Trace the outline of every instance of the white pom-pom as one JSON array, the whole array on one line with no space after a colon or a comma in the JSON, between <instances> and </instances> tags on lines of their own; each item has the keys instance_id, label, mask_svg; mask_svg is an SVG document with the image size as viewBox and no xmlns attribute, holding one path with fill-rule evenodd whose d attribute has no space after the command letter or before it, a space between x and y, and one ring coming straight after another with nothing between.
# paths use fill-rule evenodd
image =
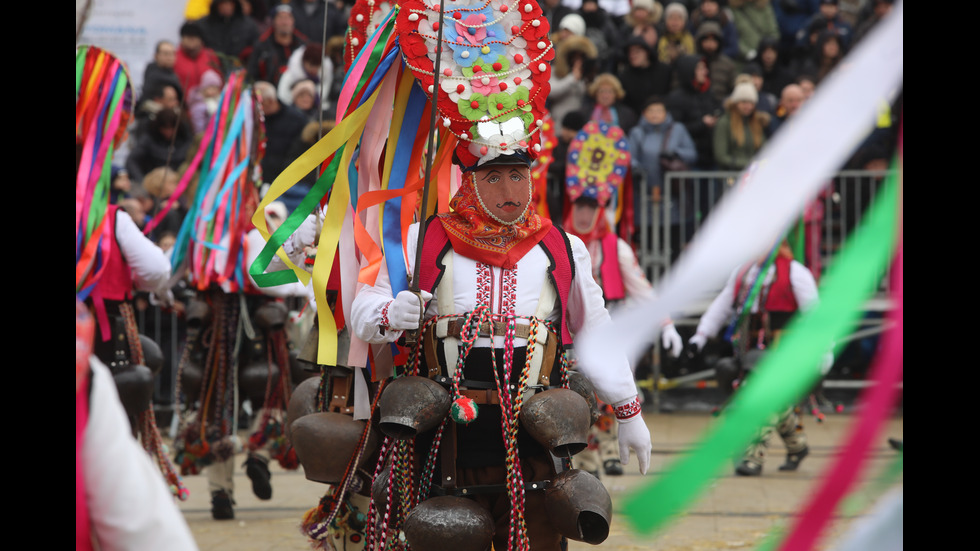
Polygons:
<instances>
[{"instance_id":1,"label":"white pom-pom","mask_svg":"<svg viewBox=\"0 0 980 551\"><path fill-rule=\"evenodd\" d=\"M490 78L486 76L485 76L481 78L481 80L482 84L487 85L489 85L490 81Z\"/></svg>"},{"instance_id":2,"label":"white pom-pom","mask_svg":"<svg viewBox=\"0 0 980 551\"><path fill-rule=\"evenodd\" d=\"M460 137L460 139L466 140L468 139L468 135L464 132L465 133L461 133L459 137Z\"/></svg>"},{"instance_id":3,"label":"white pom-pom","mask_svg":"<svg viewBox=\"0 0 980 551\"><path fill-rule=\"evenodd\" d=\"M533 9L533 7L531 3L527 3L524 7L524 11L527 13L530 13Z\"/></svg>"},{"instance_id":4,"label":"white pom-pom","mask_svg":"<svg viewBox=\"0 0 980 551\"><path fill-rule=\"evenodd\" d=\"M541 145L539 144L535 144L533 147L534 151L536 152L540 152L541 150Z\"/></svg>"},{"instance_id":5,"label":"white pom-pom","mask_svg":"<svg viewBox=\"0 0 980 551\"><path fill-rule=\"evenodd\" d=\"M540 72L545 72L547 68L547 65L544 63L540 63L538 68Z\"/></svg>"},{"instance_id":6,"label":"white pom-pom","mask_svg":"<svg viewBox=\"0 0 980 551\"><path fill-rule=\"evenodd\" d=\"M448 128L451 124L451 120L448 118L443 118L443 126Z\"/></svg>"},{"instance_id":7,"label":"white pom-pom","mask_svg":"<svg viewBox=\"0 0 980 551\"><path fill-rule=\"evenodd\" d=\"M433 85L429 85L427 90L429 94L432 94L434 91L434 87Z\"/></svg>"},{"instance_id":8,"label":"white pom-pom","mask_svg":"<svg viewBox=\"0 0 980 551\"><path fill-rule=\"evenodd\" d=\"M537 44L537 48L539 49L543 49L547 46L543 41L539 41Z\"/></svg>"},{"instance_id":9,"label":"white pom-pom","mask_svg":"<svg viewBox=\"0 0 980 551\"><path fill-rule=\"evenodd\" d=\"M357 22L363 22L364 17L363 16L362 14L357 14L355 18Z\"/></svg>"},{"instance_id":10,"label":"white pom-pom","mask_svg":"<svg viewBox=\"0 0 980 551\"><path fill-rule=\"evenodd\" d=\"M470 55L468 50L464 50L460 54L462 58L467 59L469 56Z\"/></svg>"},{"instance_id":11,"label":"white pom-pom","mask_svg":"<svg viewBox=\"0 0 980 551\"><path fill-rule=\"evenodd\" d=\"M540 25L540 20L533 20L531 24L534 27L539 27Z\"/></svg>"},{"instance_id":12,"label":"white pom-pom","mask_svg":"<svg viewBox=\"0 0 980 551\"><path fill-rule=\"evenodd\" d=\"M358 46L359 44L359 40L356 38L352 38L351 40L351 44L354 46Z\"/></svg>"},{"instance_id":13,"label":"white pom-pom","mask_svg":"<svg viewBox=\"0 0 980 551\"><path fill-rule=\"evenodd\" d=\"M543 121L540 119L539 119L535 121L536 126L540 127L543 125Z\"/></svg>"},{"instance_id":14,"label":"white pom-pom","mask_svg":"<svg viewBox=\"0 0 980 551\"><path fill-rule=\"evenodd\" d=\"M419 17L420 16L416 13L413 13L408 16L408 20L413 22L418 21Z\"/></svg>"}]
</instances>

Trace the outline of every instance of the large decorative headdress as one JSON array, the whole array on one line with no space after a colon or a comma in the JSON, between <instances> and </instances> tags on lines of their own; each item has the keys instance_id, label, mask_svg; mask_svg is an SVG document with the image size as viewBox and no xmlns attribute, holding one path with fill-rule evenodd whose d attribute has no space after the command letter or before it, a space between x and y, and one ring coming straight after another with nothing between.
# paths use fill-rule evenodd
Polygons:
<instances>
[{"instance_id":1,"label":"large decorative headdress","mask_svg":"<svg viewBox=\"0 0 980 551\"><path fill-rule=\"evenodd\" d=\"M517 150L525 150L533 160L541 150L541 135L554 49L549 37L549 24L535 0L455 0L442 16L438 7L419 0L409 0L403 2L396 22L406 63L429 97L435 92L435 80L438 75L439 88L437 102L441 131L449 132L459 140L455 153L457 164L466 171L502 155L512 155ZM440 74L435 76L436 54L441 52ZM442 24L442 45L437 41Z\"/></svg>"},{"instance_id":2,"label":"large decorative headdress","mask_svg":"<svg viewBox=\"0 0 980 551\"><path fill-rule=\"evenodd\" d=\"M628 142L621 127L591 119L578 133L569 145L568 161L566 165L566 198L570 204L582 197L596 200L607 218L610 229L620 226L632 226L632 201L629 196L632 186L630 179L630 154Z\"/></svg>"}]
</instances>

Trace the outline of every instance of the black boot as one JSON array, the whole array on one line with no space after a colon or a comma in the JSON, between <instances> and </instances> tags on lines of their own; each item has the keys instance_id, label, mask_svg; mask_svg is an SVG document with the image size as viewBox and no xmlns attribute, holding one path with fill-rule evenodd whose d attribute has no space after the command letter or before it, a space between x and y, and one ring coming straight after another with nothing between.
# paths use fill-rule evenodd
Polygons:
<instances>
[{"instance_id":1,"label":"black boot","mask_svg":"<svg viewBox=\"0 0 980 551\"><path fill-rule=\"evenodd\" d=\"M234 502L231 498L228 493L222 490L212 492L212 517L216 520L227 520L234 519L234 511L233 506Z\"/></svg>"},{"instance_id":2,"label":"black boot","mask_svg":"<svg viewBox=\"0 0 980 551\"><path fill-rule=\"evenodd\" d=\"M762 465L757 463L751 462L747 460L743 460L736 466L735 471L736 475L743 476L760 476L762 471Z\"/></svg>"},{"instance_id":3,"label":"black boot","mask_svg":"<svg viewBox=\"0 0 980 551\"><path fill-rule=\"evenodd\" d=\"M809 453L809 448L805 447L799 452L787 454L787 458L785 463L779 467L779 471L796 471L801 462Z\"/></svg>"},{"instance_id":4,"label":"black boot","mask_svg":"<svg viewBox=\"0 0 980 551\"><path fill-rule=\"evenodd\" d=\"M603 465L605 474L611 476L618 476L623 475L624 471L621 463L619 459L612 458L614 459L607 459Z\"/></svg>"},{"instance_id":5,"label":"black boot","mask_svg":"<svg viewBox=\"0 0 980 551\"><path fill-rule=\"evenodd\" d=\"M254 454L250 454L243 465L246 469L246 473L252 484L253 493L261 500L268 500L272 498L271 474L265 460Z\"/></svg>"}]
</instances>

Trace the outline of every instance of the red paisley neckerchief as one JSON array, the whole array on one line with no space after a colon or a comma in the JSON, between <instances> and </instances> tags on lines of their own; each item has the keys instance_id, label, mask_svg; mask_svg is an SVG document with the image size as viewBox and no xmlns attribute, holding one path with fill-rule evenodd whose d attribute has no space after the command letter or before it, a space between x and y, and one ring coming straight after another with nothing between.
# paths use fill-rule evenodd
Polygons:
<instances>
[{"instance_id":1,"label":"red paisley neckerchief","mask_svg":"<svg viewBox=\"0 0 980 551\"><path fill-rule=\"evenodd\" d=\"M507 269L513 268L520 259L543 239L552 226L551 220L539 216L532 207L528 209L522 221L511 225L504 225L492 219L479 203L471 174L466 176L450 203L451 212L438 214L456 253L483 263Z\"/></svg>"}]
</instances>

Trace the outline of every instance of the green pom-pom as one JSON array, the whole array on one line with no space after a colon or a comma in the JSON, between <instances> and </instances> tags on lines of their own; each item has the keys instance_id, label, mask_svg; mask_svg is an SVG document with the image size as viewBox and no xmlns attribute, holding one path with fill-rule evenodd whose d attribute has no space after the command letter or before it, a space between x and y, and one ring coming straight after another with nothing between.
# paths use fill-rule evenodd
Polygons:
<instances>
[{"instance_id":1,"label":"green pom-pom","mask_svg":"<svg viewBox=\"0 0 980 551\"><path fill-rule=\"evenodd\" d=\"M476 419L478 415L478 405L469 397L462 396L453 401L451 408L451 417L456 423L467 424Z\"/></svg>"}]
</instances>

